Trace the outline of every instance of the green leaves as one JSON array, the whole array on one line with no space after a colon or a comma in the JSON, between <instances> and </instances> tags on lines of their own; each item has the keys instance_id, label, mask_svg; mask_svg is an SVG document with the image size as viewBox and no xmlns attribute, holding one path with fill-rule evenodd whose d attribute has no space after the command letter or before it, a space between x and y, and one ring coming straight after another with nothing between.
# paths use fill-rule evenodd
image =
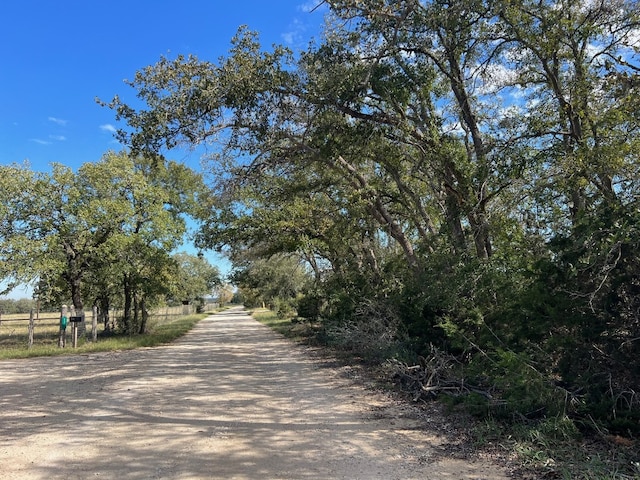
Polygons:
<instances>
[{"instance_id":1,"label":"green leaves","mask_svg":"<svg viewBox=\"0 0 640 480\"><path fill-rule=\"evenodd\" d=\"M222 284L218 268L209 264L206 259L200 256L195 256L184 253L177 253L171 257L176 262L177 270L173 277L173 288L171 294L173 299L181 301L192 301L212 294L215 288Z\"/></svg>"},{"instance_id":2,"label":"green leaves","mask_svg":"<svg viewBox=\"0 0 640 480\"><path fill-rule=\"evenodd\" d=\"M0 220L0 276L16 283L39 282L40 295L45 297L48 287L52 291L57 279L64 278L67 285L66 295L72 295L74 302L82 302L82 297L90 291L97 296L105 293L82 286L83 279L88 279L101 289L107 288L100 275L115 279L134 266L141 272L147 262L159 263L153 252L162 252L166 255L180 243L186 230L184 215L194 210L203 188L202 179L184 166L158 158L131 157L125 153L107 152L99 162L83 164L75 173L68 167L54 163L49 173L31 172L27 166L3 166Z\"/></svg>"}]
</instances>

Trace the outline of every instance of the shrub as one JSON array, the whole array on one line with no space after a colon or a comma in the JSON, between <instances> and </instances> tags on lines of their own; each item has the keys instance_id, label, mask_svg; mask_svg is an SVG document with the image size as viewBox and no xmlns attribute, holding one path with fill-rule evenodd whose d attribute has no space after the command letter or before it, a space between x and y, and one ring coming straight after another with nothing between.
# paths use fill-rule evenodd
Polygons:
<instances>
[{"instance_id":1,"label":"shrub","mask_svg":"<svg viewBox=\"0 0 640 480\"><path fill-rule=\"evenodd\" d=\"M402 324L398 314L387 304L372 300L362 300L356 309L352 319L334 325L327 328L327 333L329 340L334 346L349 351L373 361L380 361L400 349L404 342L405 336L401 328Z\"/></svg>"}]
</instances>

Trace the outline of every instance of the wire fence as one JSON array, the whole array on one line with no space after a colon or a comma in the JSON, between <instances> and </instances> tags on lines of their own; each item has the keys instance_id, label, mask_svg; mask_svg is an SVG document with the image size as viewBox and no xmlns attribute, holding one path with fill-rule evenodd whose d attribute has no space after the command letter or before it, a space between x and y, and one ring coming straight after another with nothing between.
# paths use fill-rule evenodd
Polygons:
<instances>
[{"instance_id":1,"label":"wire fence","mask_svg":"<svg viewBox=\"0 0 640 480\"><path fill-rule=\"evenodd\" d=\"M0 349L34 345L53 346L58 344L60 332L61 312L41 312L33 311L33 319L30 314L0 314ZM180 305L169 307L162 307L152 310L149 315L148 321L150 326L166 324L178 318L195 312L195 307L191 305ZM118 318L123 317L124 309L114 309L109 311L109 328L113 328L113 322ZM90 339L92 332L92 318L94 314L90 309L84 312L87 334ZM206 303L202 309L203 313L213 311L217 308L218 304L214 303ZM96 335L103 333L106 325L96 321ZM80 316L77 311L75 315Z\"/></svg>"}]
</instances>

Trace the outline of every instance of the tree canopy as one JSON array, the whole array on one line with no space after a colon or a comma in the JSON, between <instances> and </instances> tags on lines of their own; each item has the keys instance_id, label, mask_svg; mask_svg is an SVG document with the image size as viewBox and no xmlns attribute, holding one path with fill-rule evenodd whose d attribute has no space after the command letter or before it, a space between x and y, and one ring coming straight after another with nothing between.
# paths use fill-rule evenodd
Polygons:
<instances>
[{"instance_id":1,"label":"tree canopy","mask_svg":"<svg viewBox=\"0 0 640 480\"><path fill-rule=\"evenodd\" d=\"M36 284L36 293L43 301L65 303L69 298L77 310L82 311L86 302L98 305L106 311L114 298L122 298L124 309L123 329L146 328L137 315L145 310L144 302L169 294L173 278L177 276L177 262L169 253L182 244L186 230L185 215L195 210L199 194L203 191L201 177L181 164L154 157L131 156L126 153L107 152L99 162L85 163L75 172L61 164L54 164L49 173L33 172L25 165L1 166L0 263L1 277L12 280L7 289L19 282Z\"/></svg>"}]
</instances>

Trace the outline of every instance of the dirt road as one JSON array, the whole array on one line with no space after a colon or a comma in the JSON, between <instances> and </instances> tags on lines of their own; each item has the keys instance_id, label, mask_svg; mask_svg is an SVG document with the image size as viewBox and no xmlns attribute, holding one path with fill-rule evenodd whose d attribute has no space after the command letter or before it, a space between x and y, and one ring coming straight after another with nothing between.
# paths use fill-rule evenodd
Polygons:
<instances>
[{"instance_id":1,"label":"dirt road","mask_svg":"<svg viewBox=\"0 0 640 480\"><path fill-rule=\"evenodd\" d=\"M427 420L406 414L382 394L372 394L314 358L255 321L239 308L206 318L180 341L165 347L111 353L22 360L0 361L0 479L14 479L315 479L507 479L500 466L443 457L443 439L423 428Z\"/></svg>"}]
</instances>

